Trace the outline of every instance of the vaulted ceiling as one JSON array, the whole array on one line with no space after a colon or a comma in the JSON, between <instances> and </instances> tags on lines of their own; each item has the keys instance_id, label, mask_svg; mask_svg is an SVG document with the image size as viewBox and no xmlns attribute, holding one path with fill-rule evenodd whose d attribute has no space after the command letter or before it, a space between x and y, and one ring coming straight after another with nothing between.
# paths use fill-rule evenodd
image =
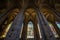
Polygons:
<instances>
[{"instance_id":1,"label":"vaulted ceiling","mask_svg":"<svg viewBox=\"0 0 60 40\"><path fill-rule=\"evenodd\" d=\"M57 5L60 5L60 1L58 0L57 2L56 0L0 0L0 3L1 5L0 5L0 15L4 14L5 12L7 12L8 10L11 11L11 12L8 13L12 13L9 16L11 16L10 19L12 18L14 19L15 18L15 15L14 14L16 14L17 15L18 13L17 14L15 12L14 10L18 9L19 11L18 12L21 10L22 7L25 7L27 5L28 7L36 7L39 8L41 12L43 13L47 20L49 20L49 21L53 22L54 20L59 21L60 19L58 18L59 16L56 17L56 14L50 9L51 6L53 8L60 12L59 10L60 10L60 6ZM24 15L26 16L27 19L33 19L36 14L35 13L37 12L33 11L33 9L29 9L29 10L27 10ZM14 12L12 12L13 10ZM28 18L29 16L30 18ZM30 12L30 11L32 11ZM12 15L12 16L11 15ZM27 16L26 15L27 15ZM58 20L59 19L59 20Z\"/></svg>"}]
</instances>

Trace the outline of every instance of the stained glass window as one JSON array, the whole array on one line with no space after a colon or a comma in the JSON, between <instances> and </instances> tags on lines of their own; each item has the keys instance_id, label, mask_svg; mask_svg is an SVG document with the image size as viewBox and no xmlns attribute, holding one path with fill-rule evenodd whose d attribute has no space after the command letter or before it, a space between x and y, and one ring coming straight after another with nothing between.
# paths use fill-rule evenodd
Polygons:
<instances>
[{"instance_id":1,"label":"stained glass window","mask_svg":"<svg viewBox=\"0 0 60 40\"><path fill-rule=\"evenodd\" d=\"M50 22L49 25L51 29L51 30L56 38L58 38L59 37L54 27Z\"/></svg>"},{"instance_id":2,"label":"stained glass window","mask_svg":"<svg viewBox=\"0 0 60 40\"><path fill-rule=\"evenodd\" d=\"M33 24L30 20L30 22L28 22L27 34L27 38L34 38L34 33L33 28Z\"/></svg>"}]
</instances>

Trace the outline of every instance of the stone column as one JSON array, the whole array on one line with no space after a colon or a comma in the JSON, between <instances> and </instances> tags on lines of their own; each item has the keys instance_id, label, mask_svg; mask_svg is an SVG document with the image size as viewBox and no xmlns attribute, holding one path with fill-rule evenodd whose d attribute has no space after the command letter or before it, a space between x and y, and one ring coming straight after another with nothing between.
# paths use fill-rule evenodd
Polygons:
<instances>
[{"instance_id":1,"label":"stone column","mask_svg":"<svg viewBox=\"0 0 60 40\"><path fill-rule=\"evenodd\" d=\"M39 19L39 21L38 19L40 27L42 30L41 34L42 33L43 40L56 40L56 39L53 34L50 28L46 19L42 13L41 14L39 10L37 13L37 15Z\"/></svg>"},{"instance_id":2,"label":"stone column","mask_svg":"<svg viewBox=\"0 0 60 40\"><path fill-rule=\"evenodd\" d=\"M20 36L22 25L24 18L23 14L24 10L24 7L21 11L16 17L13 23L12 24L12 25L7 34L5 40L20 40Z\"/></svg>"},{"instance_id":3,"label":"stone column","mask_svg":"<svg viewBox=\"0 0 60 40\"><path fill-rule=\"evenodd\" d=\"M21 40L27 40L27 22L24 22L23 27L21 38Z\"/></svg>"},{"instance_id":4,"label":"stone column","mask_svg":"<svg viewBox=\"0 0 60 40\"><path fill-rule=\"evenodd\" d=\"M37 21L34 21L34 40L40 40L39 29L38 31Z\"/></svg>"}]
</instances>

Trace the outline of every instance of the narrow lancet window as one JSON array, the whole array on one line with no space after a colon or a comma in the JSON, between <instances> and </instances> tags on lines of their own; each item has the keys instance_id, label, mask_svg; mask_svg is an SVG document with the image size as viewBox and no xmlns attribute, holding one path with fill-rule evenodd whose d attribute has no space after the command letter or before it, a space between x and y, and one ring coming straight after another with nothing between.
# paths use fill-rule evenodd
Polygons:
<instances>
[{"instance_id":1,"label":"narrow lancet window","mask_svg":"<svg viewBox=\"0 0 60 40\"><path fill-rule=\"evenodd\" d=\"M56 38L58 38L59 37L54 27L50 22L49 25L51 29L51 30Z\"/></svg>"},{"instance_id":2,"label":"narrow lancet window","mask_svg":"<svg viewBox=\"0 0 60 40\"><path fill-rule=\"evenodd\" d=\"M33 28L33 24L30 20L28 23L27 34L27 38L34 38L34 33Z\"/></svg>"}]
</instances>

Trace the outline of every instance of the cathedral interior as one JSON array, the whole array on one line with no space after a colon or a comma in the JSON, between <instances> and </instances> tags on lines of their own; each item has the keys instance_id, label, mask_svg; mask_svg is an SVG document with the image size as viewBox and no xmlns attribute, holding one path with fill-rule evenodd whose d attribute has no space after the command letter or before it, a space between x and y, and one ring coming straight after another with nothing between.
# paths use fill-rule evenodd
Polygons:
<instances>
[{"instance_id":1,"label":"cathedral interior","mask_svg":"<svg viewBox=\"0 0 60 40\"><path fill-rule=\"evenodd\" d=\"M60 0L0 0L0 40L60 40Z\"/></svg>"}]
</instances>

